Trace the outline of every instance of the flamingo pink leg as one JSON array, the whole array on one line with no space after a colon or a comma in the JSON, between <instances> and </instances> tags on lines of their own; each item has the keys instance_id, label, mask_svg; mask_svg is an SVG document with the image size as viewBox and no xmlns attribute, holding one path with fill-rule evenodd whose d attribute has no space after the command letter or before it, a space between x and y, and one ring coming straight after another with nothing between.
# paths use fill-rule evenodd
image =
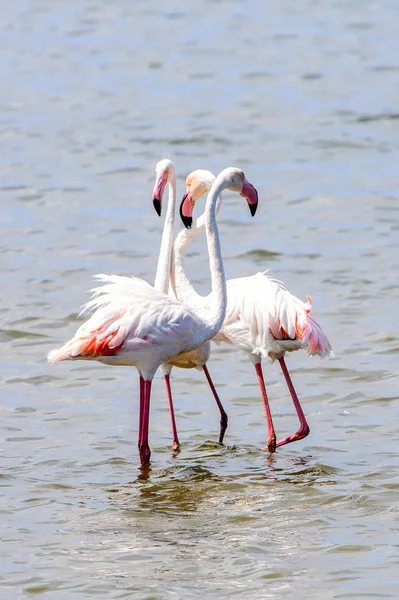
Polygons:
<instances>
[{"instance_id":1,"label":"flamingo pink leg","mask_svg":"<svg viewBox=\"0 0 399 600\"><path fill-rule=\"evenodd\" d=\"M148 442L149 419L150 409L151 380L147 381L144 381L143 390L143 396L142 409L140 417L139 430L139 438L138 445L141 464L142 466L148 464L150 460L151 452Z\"/></svg>"},{"instance_id":2,"label":"flamingo pink leg","mask_svg":"<svg viewBox=\"0 0 399 600\"><path fill-rule=\"evenodd\" d=\"M294 434L283 439L278 441L276 445L278 447L294 441L296 441L305 438L309 434L310 430L303 411L298 398L285 363L284 358L280 358L279 362L285 378L293 401L300 423L300 427L298 431Z\"/></svg>"},{"instance_id":3,"label":"flamingo pink leg","mask_svg":"<svg viewBox=\"0 0 399 600\"><path fill-rule=\"evenodd\" d=\"M172 450L176 450L180 447L177 430L176 425L174 410L172 396L170 382L170 377L169 373L164 375L168 399L172 430L173 440Z\"/></svg>"},{"instance_id":4,"label":"flamingo pink leg","mask_svg":"<svg viewBox=\"0 0 399 600\"><path fill-rule=\"evenodd\" d=\"M145 383L143 377L140 375L139 381L140 385L140 393L139 414L139 429L138 427L139 435L139 442L140 444L140 440L142 425L143 420L144 400L144 385Z\"/></svg>"},{"instance_id":5,"label":"flamingo pink leg","mask_svg":"<svg viewBox=\"0 0 399 600\"><path fill-rule=\"evenodd\" d=\"M138 435L138 441L139 453L142 442L143 428L144 415L145 393L145 383L144 378L140 375L139 381L140 383L140 393L139 412Z\"/></svg>"},{"instance_id":6,"label":"flamingo pink leg","mask_svg":"<svg viewBox=\"0 0 399 600\"><path fill-rule=\"evenodd\" d=\"M220 426L219 443L222 444L224 436L228 423L228 416L224 409L222 404L219 398L216 390L207 367L204 363L203 368L204 372L210 387L213 394L221 415L220 422Z\"/></svg>"},{"instance_id":7,"label":"flamingo pink leg","mask_svg":"<svg viewBox=\"0 0 399 600\"><path fill-rule=\"evenodd\" d=\"M260 388L264 405L265 412L268 429L268 436L269 434L267 445L264 449L272 453L275 452L276 446L276 436L272 419L271 412L267 395L263 376L261 364L259 362L255 367Z\"/></svg>"}]
</instances>

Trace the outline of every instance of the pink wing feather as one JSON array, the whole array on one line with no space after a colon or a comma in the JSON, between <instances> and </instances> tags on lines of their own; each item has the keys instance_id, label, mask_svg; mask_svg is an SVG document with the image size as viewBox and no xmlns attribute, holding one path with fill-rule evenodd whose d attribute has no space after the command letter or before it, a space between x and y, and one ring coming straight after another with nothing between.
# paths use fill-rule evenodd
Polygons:
<instances>
[{"instance_id":1,"label":"pink wing feather","mask_svg":"<svg viewBox=\"0 0 399 600\"><path fill-rule=\"evenodd\" d=\"M271 278L265 273L258 273L253 276L229 280L227 284L228 290L228 304L225 322L215 341L224 341L239 342L240 349L250 348L257 353L274 357L281 352L302 348L306 349L309 355L317 354L321 356L328 354L332 355L330 343L319 325L310 314L312 301L309 296L306 303L291 294L282 282Z\"/></svg>"},{"instance_id":2,"label":"pink wing feather","mask_svg":"<svg viewBox=\"0 0 399 600\"><path fill-rule=\"evenodd\" d=\"M145 353L149 355L154 354L155 349L151 342L156 342L157 350L168 359L175 354L192 348L195 331L202 325L194 315L185 309L180 302L155 289L145 281L134 277L126 277L99 275L95 277L104 285L92 289L92 298L83 308L81 313L93 312L92 316L78 328L73 338L59 349L51 351L48 355L48 361L53 362L69 359L86 358L98 359L124 353L132 356ZM169 354L169 348L176 348L174 354Z\"/></svg>"}]
</instances>

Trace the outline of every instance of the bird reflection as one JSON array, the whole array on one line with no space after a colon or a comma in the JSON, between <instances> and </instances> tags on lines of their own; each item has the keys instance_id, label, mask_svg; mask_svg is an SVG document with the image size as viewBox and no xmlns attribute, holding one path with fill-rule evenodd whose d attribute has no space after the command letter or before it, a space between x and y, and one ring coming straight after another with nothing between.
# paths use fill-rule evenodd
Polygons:
<instances>
[{"instance_id":1,"label":"bird reflection","mask_svg":"<svg viewBox=\"0 0 399 600\"><path fill-rule=\"evenodd\" d=\"M136 479L125 486L124 502L134 501L134 504L147 512L179 513L195 512L200 504L207 498L213 495L216 489L225 478L216 475L209 469L197 464L197 465L175 465L165 468L161 472L155 471L148 465L142 467Z\"/></svg>"}]
</instances>

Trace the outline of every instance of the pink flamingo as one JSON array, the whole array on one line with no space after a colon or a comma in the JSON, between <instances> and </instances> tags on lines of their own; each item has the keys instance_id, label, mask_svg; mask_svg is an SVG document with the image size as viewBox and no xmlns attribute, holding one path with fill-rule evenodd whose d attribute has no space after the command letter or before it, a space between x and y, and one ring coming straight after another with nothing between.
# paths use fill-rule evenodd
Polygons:
<instances>
[{"instance_id":1,"label":"pink flamingo","mask_svg":"<svg viewBox=\"0 0 399 600\"><path fill-rule=\"evenodd\" d=\"M268 440L266 448L273 453L277 447L302 439L308 435L310 430L284 360L285 353L301 349L305 349L309 355L332 355L331 346L320 326L310 314L312 301L308 295L306 304L290 293L282 282L271 278L264 272L251 276L227 280L228 301L225 320L219 332L212 341L229 343L245 353L254 365L264 405L268 429ZM294 404L301 425L295 433L277 442L261 366L262 358L267 356L279 362ZM205 298L197 294L184 271L184 255L188 243L203 230L204 220L200 217L195 228L178 236L174 246L174 256L171 279L177 297L196 310L205 310L213 296L213 292ZM209 190L214 180L214 176L210 171L196 170L186 178L186 193L182 200L181 209L187 219L196 200Z\"/></svg>"},{"instance_id":2,"label":"pink flamingo","mask_svg":"<svg viewBox=\"0 0 399 600\"><path fill-rule=\"evenodd\" d=\"M154 207L158 215L161 216L163 197L166 187L169 183L169 195L162 236L161 245L158 261L154 287L166 293L170 293L169 284L170 273L176 198L176 184L174 164L170 159L163 159L157 163L155 170L156 176L152 199ZM173 438L173 449L179 449L179 442L173 404L170 379L170 375L173 367L189 369L195 368L204 372L220 412L220 422L219 443L222 444L228 421L228 416L220 400L206 364L210 356L210 341L208 340L191 351L179 354L161 365L161 371L163 372L167 394L170 414ZM178 235L183 235L184 231Z\"/></svg>"},{"instance_id":3,"label":"pink flamingo","mask_svg":"<svg viewBox=\"0 0 399 600\"><path fill-rule=\"evenodd\" d=\"M141 464L145 466L150 460L151 452L148 439L151 387L153 376L160 365L174 356L198 347L217 333L224 320L227 302L225 279L215 212L217 197L226 188L240 193L245 196L250 206L257 204L257 192L246 180L243 172L238 169L228 168L219 173L210 191L206 205L206 231L214 296L207 314L199 315L188 309L179 301L156 289L145 281L134 277L127 277L100 275L96 277L103 285L94 289L92 298L85 306L82 312L94 311L91 317L79 327L73 338L60 348L49 353L47 359L51 362L66 360L96 360L106 364L135 366L139 372L140 384L140 400L138 444Z\"/></svg>"}]
</instances>

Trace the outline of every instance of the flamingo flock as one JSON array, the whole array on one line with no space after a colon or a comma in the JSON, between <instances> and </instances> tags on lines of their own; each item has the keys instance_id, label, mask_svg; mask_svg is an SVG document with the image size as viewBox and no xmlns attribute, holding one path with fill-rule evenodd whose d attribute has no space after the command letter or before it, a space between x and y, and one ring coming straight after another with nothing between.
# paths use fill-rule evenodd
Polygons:
<instances>
[{"instance_id":1,"label":"flamingo flock","mask_svg":"<svg viewBox=\"0 0 399 600\"><path fill-rule=\"evenodd\" d=\"M266 416L268 435L265 451L275 452L276 448L304 438L309 434L309 427L285 363L285 353L304 348L309 355L332 355L330 343L319 325L310 314L312 302L310 296L305 303L291 294L283 283L269 277L266 272L230 280L226 282L216 217L222 202L222 192L226 189L239 193L247 201L252 217L256 212L259 194L240 169L231 167L223 169L216 178L210 171L195 170L186 178L186 191L180 205L180 216L186 228L174 238L174 224L176 204L176 178L173 162L165 158L156 164L156 178L152 196L153 205L157 213L161 215L165 190L168 185L168 201L154 286L139 278L103 274L95 276L100 285L92 290L92 297L80 314L92 314L78 329L73 337L60 348L49 352L49 362L68 360L96 360L109 365L135 366L139 375L139 411L138 446L141 464L146 466L150 461L149 430L151 387L155 373L159 367L164 376L171 420L174 450L179 447L171 386L172 367L203 369L220 413L219 443L223 442L228 420L207 366L211 350L210 341L230 344L245 353L254 365ZM264 356L279 361L299 419L299 428L294 434L277 441L261 365ZM208 249L212 291L206 298L196 292L185 271L184 262L186 249L192 240L205 230ZM193 224L193 212L196 201L208 192L204 213Z\"/></svg>"}]
</instances>

